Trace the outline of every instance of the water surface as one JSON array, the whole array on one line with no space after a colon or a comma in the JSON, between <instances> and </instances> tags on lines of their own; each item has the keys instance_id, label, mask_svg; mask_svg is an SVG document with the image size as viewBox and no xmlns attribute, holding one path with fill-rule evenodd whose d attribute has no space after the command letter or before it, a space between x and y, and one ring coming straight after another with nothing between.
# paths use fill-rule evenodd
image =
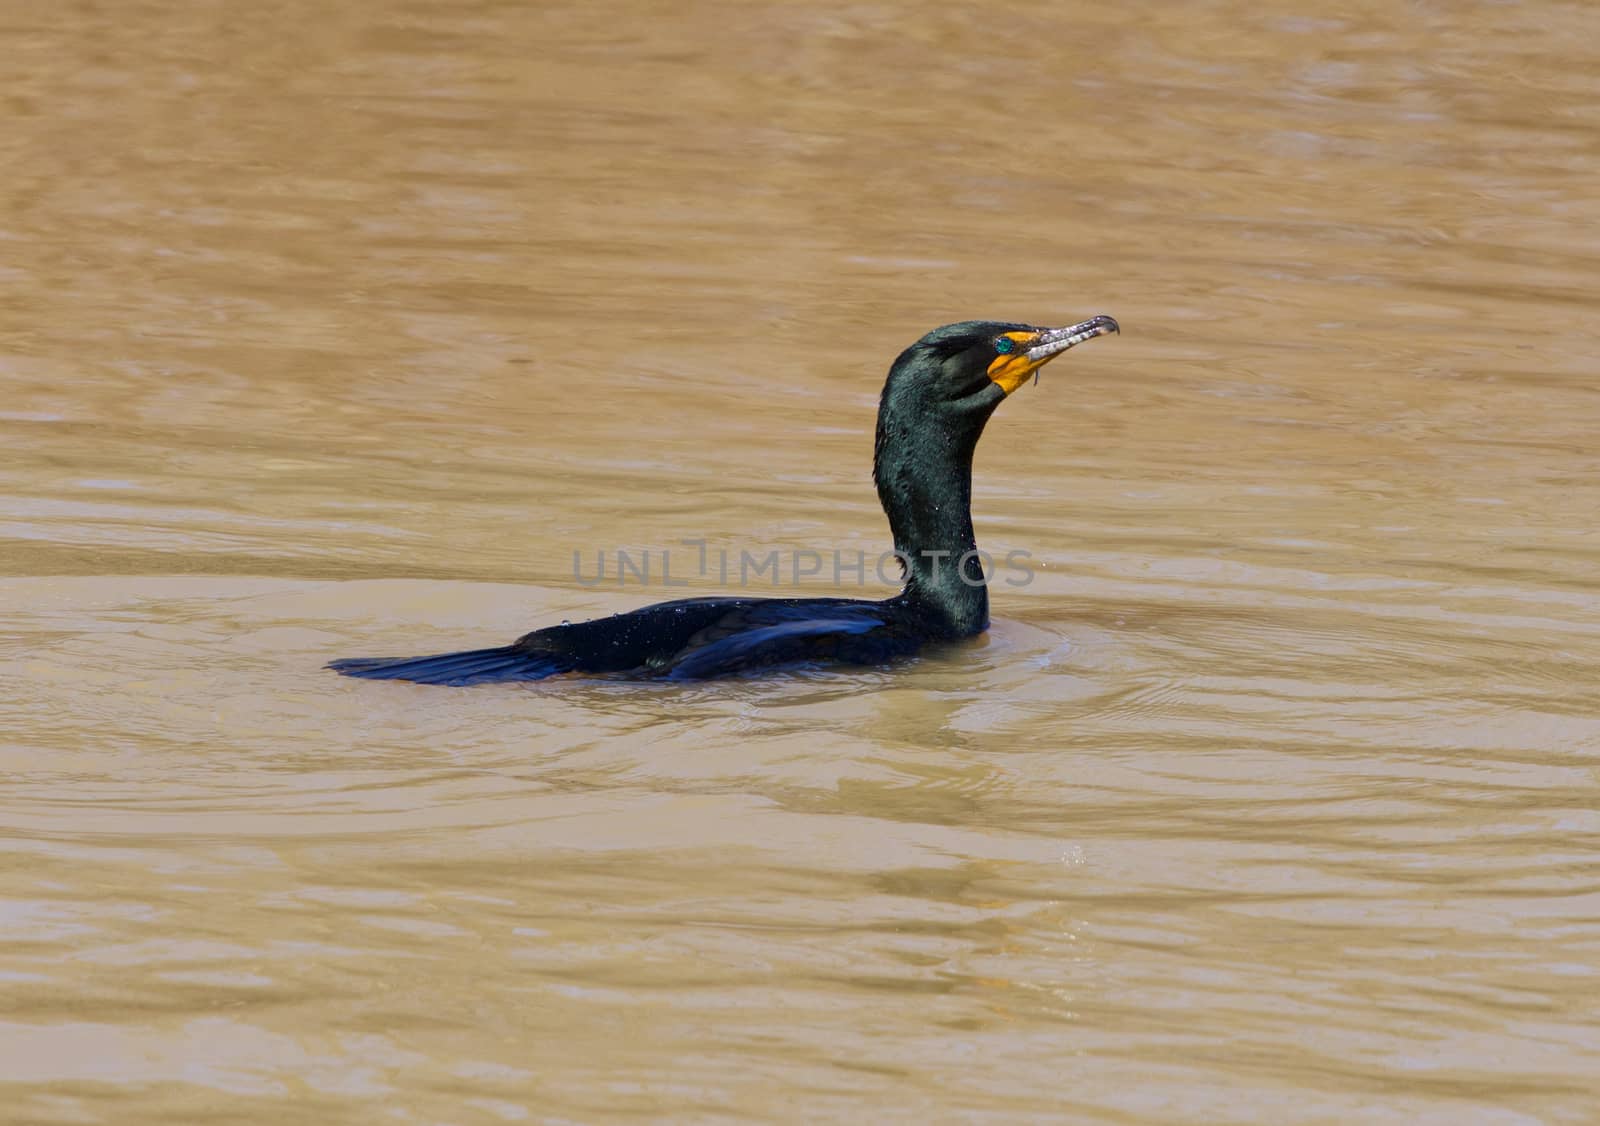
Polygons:
<instances>
[{"instance_id":1,"label":"water surface","mask_svg":"<svg viewBox=\"0 0 1600 1126\"><path fill-rule=\"evenodd\" d=\"M540 4L67 4L8 14L0 211L0 1078L13 1120L31 1123L742 1120L1503 1123L1589 1122L1599 1096L1599 583L1595 275L1600 266L1600 15L1583 4L1348 5L1329 17L1281 6L1009 3L968 10L880 4ZM996 587L988 636L906 667L685 685L561 682L457 691L342 680L318 670L328 657L466 647L684 592L576 581L572 551L882 551L888 540L868 477L875 398L891 357L932 326L975 316L1058 324L1104 311L1125 331L1072 352L997 412L977 457L977 529L986 549L1032 553L1034 581Z\"/></svg>"}]
</instances>

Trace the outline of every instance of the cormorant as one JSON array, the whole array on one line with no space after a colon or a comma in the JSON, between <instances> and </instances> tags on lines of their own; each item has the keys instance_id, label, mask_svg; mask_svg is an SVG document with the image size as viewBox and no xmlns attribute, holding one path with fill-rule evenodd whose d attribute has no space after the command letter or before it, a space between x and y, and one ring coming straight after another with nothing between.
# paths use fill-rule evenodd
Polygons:
<instances>
[{"instance_id":1,"label":"cormorant","mask_svg":"<svg viewBox=\"0 0 1600 1126\"><path fill-rule=\"evenodd\" d=\"M348 676L456 686L490 682L536 680L564 673L619 674L656 678L701 679L789 663L816 662L868 665L915 653L926 643L975 636L988 626L988 596L970 515L971 465L976 444L993 410L1048 361L1085 340L1120 330L1112 317L1098 316L1064 328L1045 329L1018 323L968 321L936 328L901 353L892 365L881 396L876 429L874 479L906 577L901 593L882 601L835 598L692 598L660 603L610 617L545 627L502 647L410 658L357 658L332 661L328 667Z\"/></svg>"}]
</instances>

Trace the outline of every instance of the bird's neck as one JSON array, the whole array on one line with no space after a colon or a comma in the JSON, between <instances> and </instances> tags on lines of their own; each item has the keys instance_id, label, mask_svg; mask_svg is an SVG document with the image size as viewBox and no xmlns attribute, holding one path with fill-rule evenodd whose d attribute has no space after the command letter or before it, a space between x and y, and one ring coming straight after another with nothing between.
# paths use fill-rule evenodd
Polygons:
<instances>
[{"instance_id":1,"label":"bird's neck","mask_svg":"<svg viewBox=\"0 0 1600 1126\"><path fill-rule=\"evenodd\" d=\"M874 479L890 525L894 546L906 566L906 586L901 597L929 619L930 626L949 637L966 637L980 632L988 625L988 599L982 562L977 553L970 509L972 456L984 420L949 418L949 425L930 424L925 418L909 425L887 410L880 412Z\"/></svg>"}]
</instances>

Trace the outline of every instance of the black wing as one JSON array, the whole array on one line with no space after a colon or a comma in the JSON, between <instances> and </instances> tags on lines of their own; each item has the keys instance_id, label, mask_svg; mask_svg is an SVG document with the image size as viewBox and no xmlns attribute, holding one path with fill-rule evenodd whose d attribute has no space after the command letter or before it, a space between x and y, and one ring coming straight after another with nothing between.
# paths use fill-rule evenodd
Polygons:
<instances>
[{"instance_id":1,"label":"black wing","mask_svg":"<svg viewBox=\"0 0 1600 1126\"><path fill-rule=\"evenodd\" d=\"M916 638L897 628L894 614L881 603L825 599L777 600L740 603L693 636L659 672L674 679L702 679L776 665L814 661L835 661L854 664L878 663L916 651Z\"/></svg>"}]
</instances>

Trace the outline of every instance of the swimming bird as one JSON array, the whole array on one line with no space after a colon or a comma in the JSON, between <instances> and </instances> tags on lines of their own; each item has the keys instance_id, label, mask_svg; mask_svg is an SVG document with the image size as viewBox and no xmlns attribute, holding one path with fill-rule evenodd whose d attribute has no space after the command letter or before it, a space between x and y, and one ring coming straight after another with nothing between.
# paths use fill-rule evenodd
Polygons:
<instances>
[{"instance_id":1,"label":"swimming bird","mask_svg":"<svg viewBox=\"0 0 1600 1126\"><path fill-rule=\"evenodd\" d=\"M1063 328L1041 328L1020 323L968 321L937 327L902 352L891 367L879 402L873 477L905 575L902 591L889 599L708 597L667 601L613 616L540 628L505 646L410 658L357 658L334 660L327 666L347 676L453 686L542 679L561 674L619 674L650 678L700 679L795 663L878 664L915 653L928 643L968 638L985 630L989 620L988 591L970 514L972 457L993 410L1048 362L1085 340L1121 330L1113 318L1101 315Z\"/></svg>"}]
</instances>

